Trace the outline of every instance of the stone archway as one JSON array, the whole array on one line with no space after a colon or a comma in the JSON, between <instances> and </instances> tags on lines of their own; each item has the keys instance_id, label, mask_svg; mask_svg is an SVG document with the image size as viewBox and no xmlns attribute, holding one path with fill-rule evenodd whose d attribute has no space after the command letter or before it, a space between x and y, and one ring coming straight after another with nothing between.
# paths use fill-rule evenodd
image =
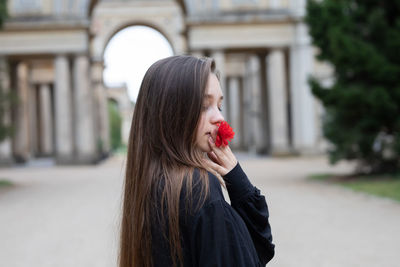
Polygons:
<instances>
[{"instance_id":1,"label":"stone archway","mask_svg":"<svg viewBox=\"0 0 400 267\"><path fill-rule=\"evenodd\" d=\"M114 2L102 2L97 5L93 12L91 26L91 33L94 36L90 43L91 58L96 61L101 61L106 46L110 39L120 30L129 26L138 25L148 26L157 30L168 40L172 47L175 54L181 54L187 52L187 41L184 35L185 24L181 8L176 1L166 1L164 2L150 3L136 2L124 2L123 4Z\"/></svg>"},{"instance_id":2,"label":"stone archway","mask_svg":"<svg viewBox=\"0 0 400 267\"><path fill-rule=\"evenodd\" d=\"M109 42L114 35L121 30L129 26L140 25L151 27L161 33L169 42L173 50L174 54L181 54L187 52L187 41L184 33L185 31L184 16L181 5L176 1L172 0L160 2L131 1L131 2L122 1L110 2L97 2L94 0L90 10L90 22L89 54L91 65L91 81L94 98L95 121L96 123L95 127L99 142L101 145L101 152L106 153L110 150L109 121L107 110L107 96L103 78L104 62L103 58L106 47Z\"/></svg>"}]
</instances>

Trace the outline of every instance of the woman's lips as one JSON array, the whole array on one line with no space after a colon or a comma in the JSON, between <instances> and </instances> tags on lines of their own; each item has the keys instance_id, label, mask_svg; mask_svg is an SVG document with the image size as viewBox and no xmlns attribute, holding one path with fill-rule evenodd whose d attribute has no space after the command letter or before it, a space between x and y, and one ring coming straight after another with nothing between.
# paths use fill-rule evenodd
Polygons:
<instances>
[{"instance_id":1,"label":"woman's lips","mask_svg":"<svg viewBox=\"0 0 400 267\"><path fill-rule=\"evenodd\" d=\"M211 136L214 141L215 141L218 131L218 128L217 128L212 131L206 132L206 135Z\"/></svg>"},{"instance_id":2,"label":"woman's lips","mask_svg":"<svg viewBox=\"0 0 400 267\"><path fill-rule=\"evenodd\" d=\"M211 133L211 137L212 135L214 142L216 138L218 133L218 128L215 128Z\"/></svg>"}]
</instances>

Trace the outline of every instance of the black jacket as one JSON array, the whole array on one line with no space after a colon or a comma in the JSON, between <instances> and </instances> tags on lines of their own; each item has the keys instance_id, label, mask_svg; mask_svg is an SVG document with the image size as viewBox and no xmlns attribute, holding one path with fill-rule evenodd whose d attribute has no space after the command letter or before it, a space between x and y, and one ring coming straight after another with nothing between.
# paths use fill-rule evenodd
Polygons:
<instances>
[{"instance_id":1,"label":"black jacket","mask_svg":"<svg viewBox=\"0 0 400 267\"><path fill-rule=\"evenodd\" d=\"M224 178L231 201L231 206L225 201L218 178L209 172L209 194L203 206L195 213L187 213L186 196L183 192L180 198L180 225L184 262L184 267L206 267L210 266L221 267L254 267L264 266L274 257L274 245L272 241L271 228L268 220L269 216L268 208L264 196L260 195L260 191L252 185L238 163ZM161 267L172 266L169 247L167 239L159 226L152 224L152 233L153 262L155 267ZM199 178L199 172L195 171L193 179L194 184L192 198L194 205L200 196L200 187L195 185Z\"/></svg>"}]
</instances>

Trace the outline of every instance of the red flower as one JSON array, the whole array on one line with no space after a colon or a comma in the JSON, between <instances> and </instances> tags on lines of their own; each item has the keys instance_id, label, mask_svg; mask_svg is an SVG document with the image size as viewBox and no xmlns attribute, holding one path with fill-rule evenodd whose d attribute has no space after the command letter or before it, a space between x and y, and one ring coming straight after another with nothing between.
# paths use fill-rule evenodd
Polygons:
<instances>
[{"instance_id":1,"label":"red flower","mask_svg":"<svg viewBox=\"0 0 400 267\"><path fill-rule=\"evenodd\" d=\"M229 144L227 143L232 140L235 134L229 124L225 121L221 122L223 123L220 123L217 134L215 143L217 147L220 147L221 145L225 146Z\"/></svg>"}]
</instances>

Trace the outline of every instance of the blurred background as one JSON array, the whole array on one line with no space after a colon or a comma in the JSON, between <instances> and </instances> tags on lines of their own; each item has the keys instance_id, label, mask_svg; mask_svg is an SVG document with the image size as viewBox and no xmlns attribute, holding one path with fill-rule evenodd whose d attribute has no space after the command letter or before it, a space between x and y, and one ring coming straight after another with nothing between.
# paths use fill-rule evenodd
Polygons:
<instances>
[{"instance_id":1,"label":"blurred background","mask_svg":"<svg viewBox=\"0 0 400 267\"><path fill-rule=\"evenodd\" d=\"M270 0L256 1L43 1L32 0L28 1L7 1L8 16L0 34L0 49L3 87L12 89L19 98L9 115L15 123L14 136L3 141L1 148L1 161L27 162L43 157L52 158L57 163L91 163L97 161L121 144L126 145L130 123L130 118L144 72L155 60L176 54L188 54L213 57L221 74L221 82L225 97L224 116L238 132L232 147L248 152L262 154L318 153L324 150L324 142L321 136L320 116L321 108L311 95L307 81L308 75L313 74L328 84L333 73L327 64L322 64L315 60L315 49L312 45L303 20L305 13L305 1ZM121 125L120 133L110 132L110 125Z\"/></svg>"},{"instance_id":2,"label":"blurred background","mask_svg":"<svg viewBox=\"0 0 400 267\"><path fill-rule=\"evenodd\" d=\"M236 135L231 145L248 173L271 201L271 219L278 252L270 266L397 266L400 214L400 52L400 1L267 0L0 0L0 266L115 266L117 255L119 214L125 156L133 110L142 78L149 66L159 59L173 55L190 54L199 57L213 57L221 74L220 81L224 96L223 115L235 130Z\"/></svg>"}]
</instances>

